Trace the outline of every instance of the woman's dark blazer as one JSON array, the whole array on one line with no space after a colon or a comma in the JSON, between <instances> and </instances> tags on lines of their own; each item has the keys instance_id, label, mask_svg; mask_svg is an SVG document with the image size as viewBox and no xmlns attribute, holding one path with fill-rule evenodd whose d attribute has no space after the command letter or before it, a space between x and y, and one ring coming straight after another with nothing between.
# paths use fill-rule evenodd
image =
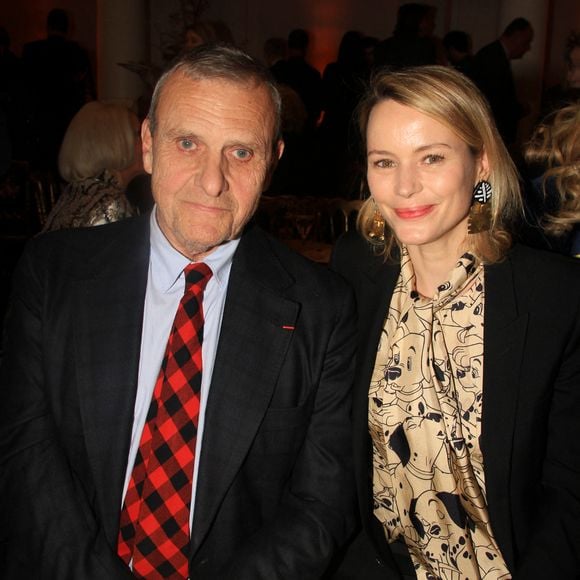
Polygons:
<instances>
[{"instance_id":1,"label":"woman's dark blazer","mask_svg":"<svg viewBox=\"0 0 580 580\"><path fill-rule=\"evenodd\" d=\"M516 578L580 578L580 261L516 245L502 262L485 267L484 359L481 448L483 453L488 507L493 531L509 569ZM359 235L349 234L337 242L331 266L344 276L356 290L359 320L359 345L354 397L354 442L358 493L363 524L372 537L386 568L392 570L390 577L398 577L392 556L377 521L372 516L372 499L370 473L371 448L367 425L367 396L380 334L399 272L399 263L386 263Z\"/></svg>"}]
</instances>

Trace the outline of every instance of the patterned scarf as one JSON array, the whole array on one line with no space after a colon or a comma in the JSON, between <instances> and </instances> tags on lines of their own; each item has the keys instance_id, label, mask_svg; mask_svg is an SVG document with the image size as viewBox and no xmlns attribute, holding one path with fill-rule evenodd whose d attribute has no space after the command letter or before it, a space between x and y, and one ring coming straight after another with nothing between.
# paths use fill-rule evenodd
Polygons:
<instances>
[{"instance_id":1,"label":"patterned scarf","mask_svg":"<svg viewBox=\"0 0 580 580\"><path fill-rule=\"evenodd\" d=\"M415 291L415 275L407 250L403 247L400 273L382 333L369 392L369 427L373 442L373 484L376 516L383 524L389 542L403 537L409 549L418 578L458 580L462 578L511 578L492 533L487 508L482 454L480 448L483 372L484 270L478 260L469 253L464 254L450 273L449 281L439 286L433 299L425 299Z\"/></svg>"}]
</instances>

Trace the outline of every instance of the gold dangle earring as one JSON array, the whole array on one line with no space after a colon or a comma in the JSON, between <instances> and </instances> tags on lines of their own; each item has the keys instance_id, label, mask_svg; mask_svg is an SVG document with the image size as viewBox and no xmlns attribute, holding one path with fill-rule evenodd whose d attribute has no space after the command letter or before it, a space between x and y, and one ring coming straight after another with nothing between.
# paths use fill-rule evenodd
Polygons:
<instances>
[{"instance_id":1,"label":"gold dangle earring","mask_svg":"<svg viewBox=\"0 0 580 580\"><path fill-rule=\"evenodd\" d=\"M472 234L484 232L489 230L491 226L491 203L489 203L492 195L492 187L489 181L485 180L480 180L475 186L473 190L473 195L472 204L469 212L468 221L468 233Z\"/></svg>"},{"instance_id":2,"label":"gold dangle earring","mask_svg":"<svg viewBox=\"0 0 580 580\"><path fill-rule=\"evenodd\" d=\"M375 210L372 219L371 227L368 234L371 239L380 242L384 242L385 238L385 221L375 202L374 198L372 198L373 205Z\"/></svg>"}]
</instances>

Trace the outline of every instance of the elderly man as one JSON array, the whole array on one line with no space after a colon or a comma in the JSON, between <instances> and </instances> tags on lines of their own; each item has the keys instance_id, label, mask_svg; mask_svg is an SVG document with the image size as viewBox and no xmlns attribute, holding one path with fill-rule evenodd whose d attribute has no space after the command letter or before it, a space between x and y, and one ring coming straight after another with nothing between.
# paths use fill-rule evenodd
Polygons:
<instances>
[{"instance_id":1,"label":"elderly man","mask_svg":"<svg viewBox=\"0 0 580 580\"><path fill-rule=\"evenodd\" d=\"M144 166L151 173L155 206L151 216L84 230L55 232L31 241L17 271L1 372L0 439L0 568L4 579L231 578L240 579L319 578L335 549L349 534L352 503L349 412L354 340L352 296L342 281L330 272L294 254L249 223L284 144L278 138L280 99L266 71L243 52L229 47L204 45L185 55L159 81L142 131Z\"/></svg>"}]
</instances>

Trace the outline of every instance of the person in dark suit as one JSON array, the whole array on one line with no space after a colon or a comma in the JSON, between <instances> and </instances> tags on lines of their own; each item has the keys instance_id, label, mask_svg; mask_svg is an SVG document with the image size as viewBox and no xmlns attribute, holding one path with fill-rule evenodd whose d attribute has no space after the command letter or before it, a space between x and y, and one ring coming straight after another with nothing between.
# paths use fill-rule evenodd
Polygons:
<instances>
[{"instance_id":1,"label":"person in dark suit","mask_svg":"<svg viewBox=\"0 0 580 580\"><path fill-rule=\"evenodd\" d=\"M580 573L580 282L580 268L574 260L511 243L511 220L521 209L517 173L480 94L473 83L453 69L434 66L377 75L361 108L360 125L366 143L367 179L371 196L361 210L359 224L362 235L349 235L338 242L331 265L353 284L357 298L359 342L353 406L355 469L362 522L368 536L360 535L344 560L340 578L576 578Z\"/></svg>"},{"instance_id":2,"label":"person in dark suit","mask_svg":"<svg viewBox=\"0 0 580 580\"><path fill-rule=\"evenodd\" d=\"M351 471L350 394L356 342L352 292L338 275L295 254L250 223L264 185L284 147L279 137L280 98L266 70L238 48L205 44L182 56L158 82L149 115L142 128L144 168L152 174L153 214L103 226L48 233L30 242L16 274L0 376L2 403L0 407L0 569L2 578L104 579L144 578L314 579L321 576L334 550L349 536L354 518L354 484ZM193 419L161 423L161 414L187 414L191 406ZM195 306L184 293L185 271L194 293ZM176 380L182 389L163 395ZM182 569L172 565L173 558L186 560ZM191 492L184 500L180 490L188 485ZM199 388L196 400L185 390ZM174 443L181 444L179 454L170 452ZM174 473L165 465L179 463Z\"/></svg>"},{"instance_id":3,"label":"person in dark suit","mask_svg":"<svg viewBox=\"0 0 580 580\"><path fill-rule=\"evenodd\" d=\"M289 33L287 46L288 50L286 60L280 60L271 67L271 71L278 83L289 86L298 93L307 111L306 130L312 132L316 127L322 108L322 79L319 71L306 61L306 57L309 44L309 33L303 29L295 29Z\"/></svg>"},{"instance_id":4,"label":"person in dark suit","mask_svg":"<svg viewBox=\"0 0 580 580\"><path fill-rule=\"evenodd\" d=\"M77 43L68 39L69 22L67 13L61 9L52 9L47 16L47 38L27 43L23 46L22 57L24 84L24 101L30 132L28 158L35 166L56 170L59 149L66 130L73 117L85 103L93 99L95 93L91 68L87 52Z\"/></svg>"},{"instance_id":5,"label":"person in dark suit","mask_svg":"<svg viewBox=\"0 0 580 580\"><path fill-rule=\"evenodd\" d=\"M438 62L437 45L432 35L435 25L436 8L427 4L419 3L407 3L399 5L396 23L392 36L385 39L378 43L374 50L374 67L403 68L413 66L436 64Z\"/></svg>"},{"instance_id":6,"label":"person in dark suit","mask_svg":"<svg viewBox=\"0 0 580 580\"><path fill-rule=\"evenodd\" d=\"M473 79L473 66L472 41L471 37L467 32L460 30L451 30L443 37L443 45L446 55L448 64L452 66L457 70L468 77Z\"/></svg>"},{"instance_id":7,"label":"person in dark suit","mask_svg":"<svg viewBox=\"0 0 580 580\"><path fill-rule=\"evenodd\" d=\"M481 48L476 55L473 69L474 79L490 104L498 129L507 146L515 144L518 125L519 120L529 112L529 107L519 101L517 94L510 61L522 58L530 49L534 34L533 28L527 19L519 17L509 23L499 39Z\"/></svg>"}]
</instances>

